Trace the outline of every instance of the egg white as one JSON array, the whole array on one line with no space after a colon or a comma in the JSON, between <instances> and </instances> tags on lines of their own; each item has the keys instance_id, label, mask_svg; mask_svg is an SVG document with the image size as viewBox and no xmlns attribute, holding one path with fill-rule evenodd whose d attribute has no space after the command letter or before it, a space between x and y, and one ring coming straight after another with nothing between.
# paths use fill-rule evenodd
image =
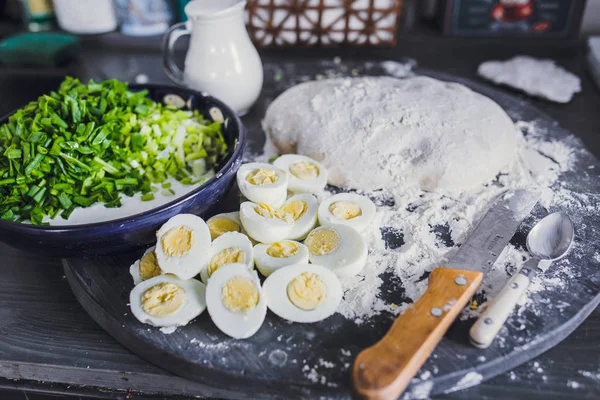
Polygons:
<instances>
[{"instance_id":1,"label":"egg white","mask_svg":"<svg viewBox=\"0 0 600 400\"><path fill-rule=\"evenodd\" d=\"M210 256L211 235L207 225L200 217L192 214L179 214L168 220L157 232L157 243L155 251L159 265L164 273L171 273L182 279L190 279L197 275ZM163 235L173 228L180 226L184 226L193 231L195 235L194 244L190 251L181 257L171 256L167 255L163 249L161 239Z\"/></svg>"},{"instance_id":2,"label":"egg white","mask_svg":"<svg viewBox=\"0 0 600 400\"><path fill-rule=\"evenodd\" d=\"M332 252L325 255L317 255L312 253L309 247L309 259L311 263L321 265L330 269L340 278L350 277L360 273L365 266L368 254L368 248L365 239L354 229L346 225L326 225L315 228L308 236L313 232L327 228L332 228L339 235L339 246Z\"/></svg>"},{"instance_id":3,"label":"egg white","mask_svg":"<svg viewBox=\"0 0 600 400\"><path fill-rule=\"evenodd\" d=\"M242 165L239 169L236 176L238 186L241 193L250 201L263 204L267 204L276 207L280 207L283 203L287 195L287 191L289 178L286 172L270 164L264 163L248 163ZM245 180L255 169L272 169L277 174L278 178L274 183L259 185L255 185Z\"/></svg>"},{"instance_id":4,"label":"egg white","mask_svg":"<svg viewBox=\"0 0 600 400\"><path fill-rule=\"evenodd\" d=\"M297 200L304 201L307 205L307 211L297 220L295 220L291 231L286 238L293 240L303 240L308 234L317 224L318 209L319 207L318 202L314 195L306 193L298 194L289 197L282 207L286 204Z\"/></svg>"},{"instance_id":5,"label":"egg white","mask_svg":"<svg viewBox=\"0 0 600 400\"><path fill-rule=\"evenodd\" d=\"M206 287L203 283L194 279L188 280L183 280L171 275L160 275L142 282L135 286L130 293L130 308L133 314L140 322L158 327L165 327L182 326L186 325L204 311L206 307L205 295ZM181 287L185 292L186 300L182 308L174 314L162 317L153 316L146 313L143 309L141 303L141 299L144 292L159 283L174 283Z\"/></svg>"},{"instance_id":6,"label":"egg white","mask_svg":"<svg viewBox=\"0 0 600 400\"><path fill-rule=\"evenodd\" d=\"M317 193L322 191L327 184L328 174L327 169L320 163L306 156L295 154L285 154L278 157L272 164L285 171L289 177L288 187L290 191L298 193ZM297 177L290 171L290 167L299 162L308 162L317 166L319 173L315 179L301 179Z\"/></svg>"},{"instance_id":7,"label":"egg white","mask_svg":"<svg viewBox=\"0 0 600 400\"><path fill-rule=\"evenodd\" d=\"M325 267L314 264L296 264L281 268L271 274L265 281L263 285L263 289L267 296L268 301L267 306L274 313L280 317L294 322L305 323L311 323L320 321L334 314L341 301L343 293L339 279L332 271ZM292 303L287 294L287 285L297 276L305 272L317 274L321 279L327 288L327 298L313 310L303 310Z\"/></svg>"},{"instance_id":8,"label":"egg white","mask_svg":"<svg viewBox=\"0 0 600 400\"><path fill-rule=\"evenodd\" d=\"M141 260L148 254L153 252L155 250L155 246L153 246L145 251L140 259L136 260L130 267L130 275L132 276L134 283L134 285L137 285L143 281L140 275L139 269Z\"/></svg>"},{"instance_id":9,"label":"egg white","mask_svg":"<svg viewBox=\"0 0 600 400\"><path fill-rule=\"evenodd\" d=\"M279 258L270 256L266 251L273 244L266 244L260 243L254 246L254 251L255 263L257 268L263 276L267 277L275 271L286 266L296 264L307 264L309 261L309 252L305 245L299 242L291 240L282 240L295 243L298 247L298 253L286 258L284 257Z\"/></svg>"},{"instance_id":10,"label":"egg white","mask_svg":"<svg viewBox=\"0 0 600 400\"><path fill-rule=\"evenodd\" d=\"M245 202L240 205L240 219L245 231L250 237L259 242L268 243L279 241L286 238L293 229L294 223L292 216L288 214L285 220L276 218L266 218L258 214L254 209L259 205L251 202Z\"/></svg>"},{"instance_id":11,"label":"egg white","mask_svg":"<svg viewBox=\"0 0 600 400\"><path fill-rule=\"evenodd\" d=\"M267 299L265 294L261 287L257 273L253 270L248 270L245 264L238 263L224 266L215 271L208 282L206 292L206 302L208 311L212 320L221 331L229 336L238 339L242 339L250 337L256 333L262 325L266 315L267 303ZM254 282L259 293L259 300L257 305L253 309L246 313L240 312L233 312L226 308L222 301L222 290L226 282L230 279L235 277L244 277L249 279Z\"/></svg>"},{"instance_id":12,"label":"egg white","mask_svg":"<svg viewBox=\"0 0 600 400\"><path fill-rule=\"evenodd\" d=\"M340 224L349 226L360 232L364 231L374 218L376 214L376 206L368 197L352 193L338 193L322 201L318 209L318 220L320 225ZM339 218L332 214L329 209L330 205L339 201L347 201L356 204L361 210L361 215L347 220L345 219Z\"/></svg>"},{"instance_id":13,"label":"egg white","mask_svg":"<svg viewBox=\"0 0 600 400\"><path fill-rule=\"evenodd\" d=\"M244 234L237 232L227 232L220 236L212 242L211 249L211 255L206 264L202 266L200 273L201 282L207 283L210 278L208 274L208 268L213 257L222 250L233 247L238 248L244 252L245 254L246 265L249 270L252 270L254 266L253 246L248 237Z\"/></svg>"}]
</instances>

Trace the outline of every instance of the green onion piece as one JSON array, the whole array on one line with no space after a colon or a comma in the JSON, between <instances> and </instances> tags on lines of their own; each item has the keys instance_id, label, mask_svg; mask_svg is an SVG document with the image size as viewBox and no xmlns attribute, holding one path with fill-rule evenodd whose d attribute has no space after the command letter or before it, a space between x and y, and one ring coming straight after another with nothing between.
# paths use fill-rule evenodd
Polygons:
<instances>
[{"instance_id":1,"label":"green onion piece","mask_svg":"<svg viewBox=\"0 0 600 400\"><path fill-rule=\"evenodd\" d=\"M73 203L72 202L66 193L62 192L61 192L58 197L58 199L64 209L68 209L72 207Z\"/></svg>"},{"instance_id":2,"label":"green onion piece","mask_svg":"<svg viewBox=\"0 0 600 400\"><path fill-rule=\"evenodd\" d=\"M47 189L44 187L45 188L40 188L33 197L32 197L35 202L39 204L40 203L41 203L44 197L45 193Z\"/></svg>"},{"instance_id":3,"label":"green onion piece","mask_svg":"<svg viewBox=\"0 0 600 400\"><path fill-rule=\"evenodd\" d=\"M149 193L142 195L141 198L142 201L150 201L155 199L154 194L152 193Z\"/></svg>"},{"instance_id":4,"label":"green onion piece","mask_svg":"<svg viewBox=\"0 0 600 400\"><path fill-rule=\"evenodd\" d=\"M114 167L100 158L95 156L93 160L99 164L102 165L103 169L107 172L114 175L119 173L119 170Z\"/></svg>"},{"instance_id":5,"label":"green onion piece","mask_svg":"<svg viewBox=\"0 0 600 400\"><path fill-rule=\"evenodd\" d=\"M25 174L29 175L37 168L44 157L45 156L41 154L37 154L33 160L28 164L25 170Z\"/></svg>"}]
</instances>

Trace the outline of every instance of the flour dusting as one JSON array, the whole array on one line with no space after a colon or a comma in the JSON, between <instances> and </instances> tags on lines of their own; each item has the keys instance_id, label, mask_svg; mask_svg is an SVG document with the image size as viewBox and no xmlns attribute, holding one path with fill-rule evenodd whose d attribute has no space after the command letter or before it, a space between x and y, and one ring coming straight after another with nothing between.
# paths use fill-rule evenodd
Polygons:
<instances>
[{"instance_id":1,"label":"flour dusting","mask_svg":"<svg viewBox=\"0 0 600 400\"><path fill-rule=\"evenodd\" d=\"M421 296L426 289L429 274L434 268L447 262L466 239L491 202L507 190L525 188L538 190L541 194L536 216L526 218L520 233L522 239L541 213L567 209L580 229L587 215L595 215L600 196L595 193L581 193L573 190L562 178L565 174L572 174L583 152L571 136L556 139L552 127L542 121L518 120L519 110L513 110L514 125L519 134L516 158L491 181L459 193L446 194L425 191L414 187L391 188L357 191L373 199L378 209L373 222L364 233L369 249L367 265L359 276L341 280L345 295L337 312L355 324L368 327L375 318L389 318L390 322ZM546 272L535 277L507 324L519 332L518 347L507 341L507 329L503 328L493 344L502 349L511 346L512 351L523 351L536 344L539 337L528 335L532 328L530 316L543 316L546 309L553 308L561 313L573 306L565 301L549 301L548 293L565 289L578 273L569 257L552 264L540 265ZM520 239L508 245L485 278L473 302L460 315L463 320L476 318L507 281L530 257ZM323 72L316 78L327 78L368 74L412 74L412 67L384 66L380 63L366 63L364 67L352 67L339 61L323 65ZM331 365L346 371L352 366L349 362L331 358L316 360L302 366L302 372L306 379L314 383L330 385L326 377ZM433 352L428 370L421 370L419 377L414 379L406 398L427 398L433 386L432 380L439 372L436 363L437 354ZM268 138L262 154L246 154L246 160L267 160L278 153ZM483 377L476 373L468 373L451 390L459 390L480 383ZM285 80L279 89L316 77L301 76ZM586 165L592 180L597 179L596 165ZM572 252L573 256L584 253L576 239ZM583 377L593 380L596 376L596 372L579 371ZM600 265L600 249L589 261ZM343 348L340 355L347 358L356 354ZM336 193L339 189L331 187L323 197ZM532 369L541 375L544 369L538 364ZM510 374L512 380L520 379L515 373ZM479 362L488 362L483 357Z\"/></svg>"},{"instance_id":2,"label":"flour dusting","mask_svg":"<svg viewBox=\"0 0 600 400\"><path fill-rule=\"evenodd\" d=\"M573 202L573 194L563 190L556 191L550 188L562 173L570 169L574 155L566 144L558 142L550 143L539 140L534 124L528 124L530 139L524 141L520 149L522 158L492 184L452 197L435 193L404 189L387 192L366 192L378 205L378 211L374 222L365 234L370 249L368 263L362 274L342 281L345 293L343 302L338 310L341 314L359 324L380 313L385 312L393 316L398 315L412 302L419 298L427 286L427 275L432 269L448 260L467 237L470 230L482 215L488 204L505 190L523 187L536 188L543 192L543 205L547 207L554 202ZM461 318L466 319L478 316L483 306L500 291L510 275L517 271L530 256L526 250L508 245L485 278L479 292L479 301L464 311ZM551 287L561 288L562 280L557 277L541 276L535 278L529 290L529 294ZM381 293L381 287L385 280L397 280L405 292L401 298L389 293ZM527 297L519 301L522 308L527 302ZM538 159L540 151L546 155ZM517 128L524 123L517 123Z\"/></svg>"},{"instance_id":3,"label":"flour dusting","mask_svg":"<svg viewBox=\"0 0 600 400\"><path fill-rule=\"evenodd\" d=\"M450 393L468 388L477 385L482 381L483 377L482 375L476 372L469 372L464 376L452 387L443 393Z\"/></svg>"},{"instance_id":4,"label":"flour dusting","mask_svg":"<svg viewBox=\"0 0 600 400\"><path fill-rule=\"evenodd\" d=\"M578 373L582 376L591 380L599 384L600 384L600 369L597 371L591 371L579 370Z\"/></svg>"},{"instance_id":5,"label":"flour dusting","mask_svg":"<svg viewBox=\"0 0 600 400\"><path fill-rule=\"evenodd\" d=\"M571 388L572 389L577 389L581 387L582 385L576 381L572 380L568 380L567 383L567 387Z\"/></svg>"},{"instance_id":6,"label":"flour dusting","mask_svg":"<svg viewBox=\"0 0 600 400\"><path fill-rule=\"evenodd\" d=\"M554 61L549 59L541 60L526 56L518 56L506 61L488 61L481 64L478 70L479 75L497 84L504 84L523 91L531 95L541 97L555 102L566 103L570 101L574 94L581 91L581 81L577 76L556 65Z\"/></svg>"},{"instance_id":7,"label":"flour dusting","mask_svg":"<svg viewBox=\"0 0 600 400\"><path fill-rule=\"evenodd\" d=\"M587 195L572 192L560 184L559 176L571 170L577 159L577 152L568 138L560 140L548 140L548 127L540 125L537 121L516 121L514 125L520 136L517 149L518 157L503 170L493 181L459 193L445 194L425 191L412 187L391 188L373 191L357 191L372 198L377 206L377 213L372 224L364 233L369 249L367 265L360 275L342 280L344 298L338 310L341 315L361 325L377 315L386 314L393 318L421 296L427 286L427 278L432 269L446 262L466 239L473 226L482 216L490 202L507 190L521 188L535 189L541 192L540 205L546 209L564 206L588 208L580 211L591 211ZM489 300L500 291L510 276L516 272L530 256L524 248L508 245L485 278L474 303L462 313L461 319L476 318ZM560 289L571 276L568 268L557 269L557 273L539 275L533 281L526 296L521 299L516 313L522 312L525 307L536 307L530 300L532 294L552 288ZM412 76L411 70L415 63L411 61L404 65L395 62L367 63L367 72L374 70L389 74L397 70L400 76ZM325 74L328 78L346 76L351 72L342 62L326 64ZM267 160L278 153L268 137L262 154L247 154L247 160ZM557 308L567 308L569 304L556 304ZM361 151L365 151L369 144L364 143ZM304 81L309 77L300 77L298 81ZM426 121L413 121L418 125ZM375 170L370 174L377 175L379 171ZM569 260L562 260L561 264L566 264Z\"/></svg>"}]
</instances>

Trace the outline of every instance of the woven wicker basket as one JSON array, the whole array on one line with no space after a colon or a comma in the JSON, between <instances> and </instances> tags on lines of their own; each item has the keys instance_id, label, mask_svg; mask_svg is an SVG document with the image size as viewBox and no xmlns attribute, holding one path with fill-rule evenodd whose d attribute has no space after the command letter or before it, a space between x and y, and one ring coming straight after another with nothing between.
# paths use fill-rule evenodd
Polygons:
<instances>
[{"instance_id":1,"label":"woven wicker basket","mask_svg":"<svg viewBox=\"0 0 600 400\"><path fill-rule=\"evenodd\" d=\"M328 46L342 44L362 46L395 46L402 8L403 0L248 0L247 27L252 41L259 47L316 46Z\"/></svg>"}]
</instances>

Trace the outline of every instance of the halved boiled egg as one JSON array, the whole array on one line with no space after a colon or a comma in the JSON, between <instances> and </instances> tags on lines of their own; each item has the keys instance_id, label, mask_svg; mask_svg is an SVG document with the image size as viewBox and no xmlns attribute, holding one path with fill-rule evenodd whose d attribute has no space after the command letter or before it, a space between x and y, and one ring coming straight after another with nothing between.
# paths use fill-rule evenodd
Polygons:
<instances>
[{"instance_id":1,"label":"halved boiled egg","mask_svg":"<svg viewBox=\"0 0 600 400\"><path fill-rule=\"evenodd\" d=\"M352 193L339 193L328 198L321 202L318 211L318 220L321 225L337 224L341 224L349 226L361 232L371 223L376 213L376 209L375 205L368 197Z\"/></svg>"},{"instance_id":2,"label":"halved boiled egg","mask_svg":"<svg viewBox=\"0 0 600 400\"><path fill-rule=\"evenodd\" d=\"M207 263L210 256L210 252L211 238L209 229L204 221L198 216L191 214L179 214L168 220L157 232L157 243L155 252L159 265L164 273L171 273L182 279L189 279L197 275L200 271L203 265Z\"/></svg>"},{"instance_id":3,"label":"halved boiled egg","mask_svg":"<svg viewBox=\"0 0 600 400\"><path fill-rule=\"evenodd\" d=\"M246 264L229 264L218 269L211 277L207 284L206 299L208 311L215 325L224 333L234 338L239 339L247 338L255 334L261 326L265 318L267 305L267 300L262 289L256 271L248 269Z\"/></svg>"},{"instance_id":4,"label":"halved boiled egg","mask_svg":"<svg viewBox=\"0 0 600 400\"><path fill-rule=\"evenodd\" d=\"M281 209L272 207L268 205L249 202L245 202L240 205L240 218L243 228L250 237L259 242L266 243L271 243L285 239L292 231L294 224L294 220L292 216Z\"/></svg>"},{"instance_id":5,"label":"halved boiled egg","mask_svg":"<svg viewBox=\"0 0 600 400\"><path fill-rule=\"evenodd\" d=\"M227 232L241 232L242 228L240 219L239 218L239 212L230 212L228 213L223 213L215 215L206 221L208 227L213 241L223 234Z\"/></svg>"},{"instance_id":6,"label":"halved boiled egg","mask_svg":"<svg viewBox=\"0 0 600 400\"><path fill-rule=\"evenodd\" d=\"M278 242L267 244L260 243L254 246L254 255L257 268L263 276L267 277L275 271L286 266L294 264L305 264L309 262L309 252L305 245L299 242L290 240L284 240Z\"/></svg>"},{"instance_id":7,"label":"halved boiled egg","mask_svg":"<svg viewBox=\"0 0 600 400\"><path fill-rule=\"evenodd\" d=\"M326 267L333 271L338 277L349 277L358 274L364 267L366 263L368 252L368 248L364 238L354 229L345 225L325 225L316 228L311 231L304 242L309 251L309 258L311 263L321 265Z\"/></svg>"},{"instance_id":8,"label":"halved boiled egg","mask_svg":"<svg viewBox=\"0 0 600 400\"><path fill-rule=\"evenodd\" d=\"M237 173L237 184L242 194L249 200L256 203L265 204L276 207L280 207L283 203L287 195L288 181L288 175L282 170L270 164L264 163L249 163L241 166Z\"/></svg>"},{"instance_id":9,"label":"halved boiled egg","mask_svg":"<svg viewBox=\"0 0 600 400\"><path fill-rule=\"evenodd\" d=\"M201 280L206 283L215 271L224 265L236 263L245 264L250 271L254 266L253 246L248 237L242 233L234 232L228 232L223 234L213 241L211 247L211 257L208 263L204 265L200 273Z\"/></svg>"},{"instance_id":10,"label":"halved boiled egg","mask_svg":"<svg viewBox=\"0 0 600 400\"><path fill-rule=\"evenodd\" d=\"M263 289L267 296L268 300L267 304L269 309L280 317L295 322L310 323L320 321L332 315L336 310L342 298L342 289L339 279L332 271L322 266L314 264L297 264L284 267L272 273L264 282Z\"/></svg>"},{"instance_id":11,"label":"halved boiled egg","mask_svg":"<svg viewBox=\"0 0 600 400\"><path fill-rule=\"evenodd\" d=\"M130 273L133 279L135 286L143 281L144 281L159 275L163 273L158 264L156 256L154 252L156 246L153 246L145 251L142 257L131 265L130 269Z\"/></svg>"},{"instance_id":12,"label":"halved boiled egg","mask_svg":"<svg viewBox=\"0 0 600 400\"><path fill-rule=\"evenodd\" d=\"M317 193L323 190L327 183L327 171L323 165L316 161L306 156L294 154L286 154L278 157L273 163L276 167L287 172L289 177L288 187L290 191L297 192Z\"/></svg>"},{"instance_id":13,"label":"halved boiled egg","mask_svg":"<svg viewBox=\"0 0 600 400\"><path fill-rule=\"evenodd\" d=\"M202 282L193 279L189 280L183 280L171 275L160 275L144 281L134 287L130 293L130 307L133 314L140 322L159 327L181 326L185 325L202 313L206 307L205 295L206 287Z\"/></svg>"},{"instance_id":14,"label":"halved boiled egg","mask_svg":"<svg viewBox=\"0 0 600 400\"><path fill-rule=\"evenodd\" d=\"M290 196L281 208L293 217L294 221L293 227L287 238L294 240L303 240L306 236L317 224L318 202L316 198L312 194L305 193L292 196Z\"/></svg>"}]
</instances>

